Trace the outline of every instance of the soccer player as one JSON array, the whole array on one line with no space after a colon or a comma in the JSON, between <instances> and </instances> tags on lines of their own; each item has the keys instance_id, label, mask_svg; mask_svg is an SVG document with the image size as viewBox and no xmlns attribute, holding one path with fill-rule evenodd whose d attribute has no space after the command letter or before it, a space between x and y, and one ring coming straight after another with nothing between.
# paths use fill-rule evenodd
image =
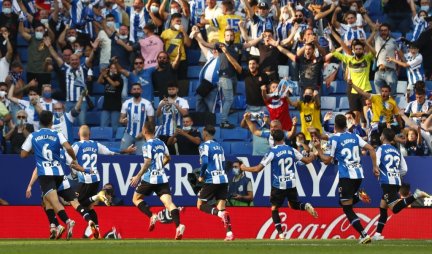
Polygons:
<instances>
[{"instance_id":1,"label":"soccer player","mask_svg":"<svg viewBox=\"0 0 432 254\"><path fill-rule=\"evenodd\" d=\"M372 146L367 143L359 136L355 134L347 132L347 123L345 115L337 115L335 118L335 129L336 133L328 140L331 146L330 151L330 155L324 155L322 148L321 150L320 140L315 138L313 143L318 152L318 155L323 162L327 165L331 163L335 158L338 162L339 181L338 186L340 203L344 212L351 224L360 234L360 244L367 244L371 242L371 238L364 230L359 218L353 210L353 204L357 203L360 199L358 195L358 191L363 178L364 178L363 171L360 161L361 148L367 149L371 158L374 172L377 175L378 169L376 162L376 153Z\"/></svg>"},{"instance_id":2,"label":"soccer player","mask_svg":"<svg viewBox=\"0 0 432 254\"><path fill-rule=\"evenodd\" d=\"M275 144L258 165L251 167L247 167L242 164L240 168L245 171L254 172L259 172L265 168L265 166L271 163L272 187L270 199L271 205L272 203L271 210L272 218L278 233L279 240L284 240L285 238L281 225L281 219L279 215L279 209L283 204L286 197L290 207L295 210L305 210L317 219L318 215L310 203L301 203L298 199L298 195L296 187L295 170L295 161L301 161L306 164L311 163L314 158L313 154L309 157L305 157L298 151L284 143L284 132L281 130L274 130L272 134Z\"/></svg>"},{"instance_id":3,"label":"soccer player","mask_svg":"<svg viewBox=\"0 0 432 254\"><path fill-rule=\"evenodd\" d=\"M225 162L224 151L221 145L213 140L216 130L214 126L210 125L206 125L201 133L204 141L199 148L201 167L201 171L198 180L200 182L205 182L201 190L198 194L197 208L206 213L220 217L226 229L226 234L225 241L231 241L235 239L231 229L231 225L229 213L225 211L226 201L228 197L228 178L224 169ZM217 200L217 206L215 207L206 203L214 198Z\"/></svg>"},{"instance_id":4,"label":"soccer player","mask_svg":"<svg viewBox=\"0 0 432 254\"><path fill-rule=\"evenodd\" d=\"M57 190L62 183L64 178L64 173L60 156L60 150L63 147L72 159L71 166L78 165L73 149L62 134L51 130L53 115L50 111L42 111L39 116L41 129L30 134L22 145L21 157L24 158L29 156L32 149L33 149L37 166L37 172L43 196L52 207L61 220L67 225L67 239L69 240L72 236L73 229L75 222L69 218L58 199Z\"/></svg>"},{"instance_id":5,"label":"soccer player","mask_svg":"<svg viewBox=\"0 0 432 254\"><path fill-rule=\"evenodd\" d=\"M131 186L136 188L132 201L138 208L142 212L150 218L149 231L153 231L157 220L157 215L152 213L149 206L144 200L144 196L148 196L156 193L164 205L167 210L168 208L176 227L176 231L175 240L181 240L183 236L185 228L184 224L180 224L180 219L179 210L172 201L168 180L164 167L170 160L168 149L164 143L159 139L154 137L155 127L152 122L146 122L143 127L142 134L145 138L146 141L142 148L144 160L144 164L141 169L131 180Z\"/></svg>"},{"instance_id":6,"label":"soccer player","mask_svg":"<svg viewBox=\"0 0 432 254\"><path fill-rule=\"evenodd\" d=\"M393 130L386 128L383 131L380 137L382 144L377 150L377 163L379 167L379 173L377 174L383 193L380 205L380 215L377 226L376 232L372 238L374 240L382 240L385 238L382 234L387 218L387 209L390 208L395 215L419 198L428 198L430 195L418 189L414 193L414 194L408 197L400 199L398 195L399 189L402 183L401 176L404 176L407 172L408 168L403 156L402 156L397 148L391 145L395 138L395 134Z\"/></svg>"},{"instance_id":7,"label":"soccer player","mask_svg":"<svg viewBox=\"0 0 432 254\"><path fill-rule=\"evenodd\" d=\"M108 200L104 193L99 191L100 176L96 166L98 158L98 154L107 155L113 155L117 153L110 150L105 146L97 142L90 140L90 128L86 125L82 125L79 130L80 141L74 143L72 147L77 158L79 166L83 164L84 172L77 171L78 181L80 184L78 190L78 202L88 209L91 219L95 224L95 228L92 228L93 237L97 239L99 238L100 234L97 214L93 208L96 201L102 200L107 204ZM136 149L132 145L119 153L134 153ZM95 200L94 196L96 196L96 200Z\"/></svg>"}]
</instances>

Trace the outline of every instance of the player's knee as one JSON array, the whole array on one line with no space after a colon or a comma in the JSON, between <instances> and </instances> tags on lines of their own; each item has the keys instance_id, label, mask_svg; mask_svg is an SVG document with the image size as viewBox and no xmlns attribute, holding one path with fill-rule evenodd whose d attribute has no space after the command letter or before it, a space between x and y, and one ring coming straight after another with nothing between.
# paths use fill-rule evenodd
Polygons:
<instances>
[{"instance_id":1,"label":"player's knee","mask_svg":"<svg viewBox=\"0 0 432 254\"><path fill-rule=\"evenodd\" d=\"M136 207L137 206L144 200L138 198L138 197L133 196L132 201Z\"/></svg>"}]
</instances>

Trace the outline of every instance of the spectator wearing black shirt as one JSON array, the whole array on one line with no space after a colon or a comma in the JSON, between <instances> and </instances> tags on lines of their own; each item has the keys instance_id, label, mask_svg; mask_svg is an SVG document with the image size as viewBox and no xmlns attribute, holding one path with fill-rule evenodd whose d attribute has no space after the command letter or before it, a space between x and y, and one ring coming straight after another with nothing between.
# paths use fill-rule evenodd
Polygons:
<instances>
[{"instance_id":1,"label":"spectator wearing black shirt","mask_svg":"<svg viewBox=\"0 0 432 254\"><path fill-rule=\"evenodd\" d=\"M155 97L157 94L161 100L165 97L168 97L167 84L172 83L177 83L177 69L180 62L181 54L179 53L174 61L170 64L170 59L168 53L164 51L162 51L158 54L157 59L158 65L156 69L152 74L152 81L154 89Z\"/></svg>"},{"instance_id":2,"label":"spectator wearing black shirt","mask_svg":"<svg viewBox=\"0 0 432 254\"><path fill-rule=\"evenodd\" d=\"M183 116L183 125L182 129L178 128L175 132L173 136L169 137L167 144L169 146L177 144L178 152L179 155L198 155L199 153L198 149L201 142L201 136L198 130L192 127L193 123L192 118L188 115Z\"/></svg>"},{"instance_id":3,"label":"spectator wearing black shirt","mask_svg":"<svg viewBox=\"0 0 432 254\"><path fill-rule=\"evenodd\" d=\"M9 123L10 125L10 131L5 135L5 139L11 141L11 153L14 154L19 154L21 151L21 147L24 142L28 136L28 135L34 131L34 128L32 124L28 124L27 121L27 114L25 110L21 110L17 112L17 123L18 124L14 125L11 120Z\"/></svg>"},{"instance_id":4,"label":"spectator wearing black shirt","mask_svg":"<svg viewBox=\"0 0 432 254\"><path fill-rule=\"evenodd\" d=\"M107 127L111 122L111 128L112 126L114 133L117 129L119 124L120 111L122 106L121 95L123 87L123 80L119 74L119 72L115 63L111 63L108 67L102 70L100 75L98 79L98 83L105 85L104 95L104 99L102 108L101 119L101 127Z\"/></svg>"},{"instance_id":5,"label":"spectator wearing black shirt","mask_svg":"<svg viewBox=\"0 0 432 254\"><path fill-rule=\"evenodd\" d=\"M418 39L415 43L415 44L419 46L419 52L424 56L431 56L432 54L432 46L431 48L432 42L432 18L428 18L430 19L427 19L428 22L428 26L426 30L421 33ZM423 57L423 65L425 73L426 80L431 80L432 78L432 57Z\"/></svg>"},{"instance_id":6,"label":"spectator wearing black shirt","mask_svg":"<svg viewBox=\"0 0 432 254\"><path fill-rule=\"evenodd\" d=\"M412 23L411 14L411 10L409 2L414 0L382 0L384 13L385 13L385 22L388 23L393 31L398 31L404 34L409 33Z\"/></svg>"},{"instance_id":7,"label":"spectator wearing black shirt","mask_svg":"<svg viewBox=\"0 0 432 254\"><path fill-rule=\"evenodd\" d=\"M259 66L258 59L254 58L250 58L248 62L248 70L243 70L242 74L245 83L246 101L247 106L246 111L250 112L254 112L267 111L265 104L261 95L261 86L269 84L269 79L267 75L263 72L259 70Z\"/></svg>"}]
</instances>

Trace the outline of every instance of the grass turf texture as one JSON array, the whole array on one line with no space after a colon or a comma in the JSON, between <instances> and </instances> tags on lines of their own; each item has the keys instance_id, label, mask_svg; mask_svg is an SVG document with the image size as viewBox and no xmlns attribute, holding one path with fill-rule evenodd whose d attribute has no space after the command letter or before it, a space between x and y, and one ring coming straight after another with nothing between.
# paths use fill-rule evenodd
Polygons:
<instances>
[{"instance_id":1,"label":"grass turf texture","mask_svg":"<svg viewBox=\"0 0 432 254\"><path fill-rule=\"evenodd\" d=\"M0 240L0 253L30 253L34 254L43 253L57 253L61 254L78 253L118 253L122 254L135 253L148 253L152 254L165 253L174 254L178 253L187 254L201 253L210 254L228 254L233 253L238 254L245 253L250 254L299 253L303 254L307 253L332 254L338 253L349 254L363 253L372 254L374 253L379 254L389 253L394 254L401 253L405 254L414 253L418 254L423 253L432 253L432 240L386 240L377 242L367 245L359 245L357 240L287 240L283 241L271 240L238 240L231 242L223 242L223 240L186 240L181 241L167 240L99 240L95 241L87 240L73 240L69 241L61 240L56 241L44 240Z\"/></svg>"}]
</instances>

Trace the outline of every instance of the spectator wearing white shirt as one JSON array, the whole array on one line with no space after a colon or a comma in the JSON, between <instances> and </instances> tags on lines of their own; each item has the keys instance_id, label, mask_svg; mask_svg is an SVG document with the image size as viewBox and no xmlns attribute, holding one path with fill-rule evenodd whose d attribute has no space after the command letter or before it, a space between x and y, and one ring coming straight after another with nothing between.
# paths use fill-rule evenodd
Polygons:
<instances>
[{"instance_id":1,"label":"spectator wearing white shirt","mask_svg":"<svg viewBox=\"0 0 432 254\"><path fill-rule=\"evenodd\" d=\"M54 99L52 99L52 88L50 84L43 84L42 87L41 98L39 99L39 103L42 109L44 110L53 112L53 105L57 103L58 101Z\"/></svg>"},{"instance_id":2,"label":"spectator wearing white shirt","mask_svg":"<svg viewBox=\"0 0 432 254\"><path fill-rule=\"evenodd\" d=\"M8 94L8 98L11 102L21 106L19 107L27 113L27 122L28 124L32 124L34 128L34 130L38 130L39 128L39 117L37 112L36 107L40 107L39 103L39 96L36 91L37 90L33 89L29 90L28 96L29 100L24 100L14 97L14 93L15 85L11 84Z\"/></svg>"}]
</instances>

